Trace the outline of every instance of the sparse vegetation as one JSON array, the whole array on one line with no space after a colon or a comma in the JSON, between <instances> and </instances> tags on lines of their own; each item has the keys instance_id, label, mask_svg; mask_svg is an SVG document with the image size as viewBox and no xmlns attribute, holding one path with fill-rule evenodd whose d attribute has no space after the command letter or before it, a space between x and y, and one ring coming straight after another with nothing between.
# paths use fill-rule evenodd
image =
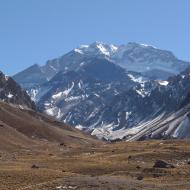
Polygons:
<instances>
[{"instance_id":1,"label":"sparse vegetation","mask_svg":"<svg viewBox=\"0 0 190 190\"><path fill-rule=\"evenodd\" d=\"M2 155L0 165L0 189L15 190L27 189L30 190L52 190L57 188L55 187L76 187L76 189L124 189L128 190L135 189L153 189L157 190L164 189L178 190L182 189L185 190L189 189L190 171L190 166L188 163L190 148L190 141L183 141L171 140L169 141L162 141L162 146L159 146L161 141L129 142L121 142L110 144L101 143L93 146L81 145L81 147L75 146L69 149L61 149L54 143L48 143L30 147L30 153L24 149L22 149L16 153L13 151L2 152ZM157 159L162 159L166 162L176 166L175 168L155 168L153 167ZM13 153L16 156L17 160L12 160ZM175 151L169 147L175 145ZM127 160L130 155L133 159ZM4 163L9 163L8 165Z\"/></svg>"}]
</instances>

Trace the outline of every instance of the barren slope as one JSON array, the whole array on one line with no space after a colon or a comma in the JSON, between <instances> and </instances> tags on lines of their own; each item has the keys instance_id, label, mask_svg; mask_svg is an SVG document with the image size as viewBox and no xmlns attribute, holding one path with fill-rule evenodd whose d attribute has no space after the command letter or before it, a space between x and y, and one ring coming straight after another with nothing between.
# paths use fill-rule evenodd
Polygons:
<instances>
[{"instance_id":1,"label":"barren slope","mask_svg":"<svg viewBox=\"0 0 190 190\"><path fill-rule=\"evenodd\" d=\"M30 148L37 143L38 144L42 142L53 143L61 143L65 145L69 144L71 146L77 146L96 143L98 141L94 139L87 135L85 135L78 130L72 128L57 121L52 118L28 109L29 110L19 108L16 106L10 105L4 102L0 102L0 146L4 149L8 147L13 149L22 147L26 147Z\"/></svg>"}]
</instances>

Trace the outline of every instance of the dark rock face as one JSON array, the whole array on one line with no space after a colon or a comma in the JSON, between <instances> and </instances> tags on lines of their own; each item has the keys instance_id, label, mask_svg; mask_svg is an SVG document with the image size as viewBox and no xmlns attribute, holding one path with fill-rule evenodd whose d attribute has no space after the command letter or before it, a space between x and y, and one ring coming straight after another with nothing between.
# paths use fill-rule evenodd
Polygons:
<instances>
[{"instance_id":1,"label":"dark rock face","mask_svg":"<svg viewBox=\"0 0 190 190\"><path fill-rule=\"evenodd\" d=\"M124 69L121 68L106 60L95 59L90 63L77 71L60 72L47 83L42 86L43 89L51 89L45 95L41 97L38 104L42 110L49 111L47 110L53 107L56 108L54 112L55 116L59 117L62 121L66 120L65 121L72 125L76 125L80 124L85 126L92 125L100 115L97 113L107 105L109 105L114 96L121 91L125 91L129 89L137 83L129 79ZM52 102L48 106L43 103L45 102ZM60 117L58 109L63 113ZM93 117L88 117L91 115Z\"/></svg>"},{"instance_id":2,"label":"dark rock face","mask_svg":"<svg viewBox=\"0 0 190 190\"><path fill-rule=\"evenodd\" d=\"M35 103L31 101L30 97L29 96L12 78L5 76L1 71L0 73L0 100L10 103L19 105L29 107L27 108L35 109Z\"/></svg>"},{"instance_id":3,"label":"dark rock face","mask_svg":"<svg viewBox=\"0 0 190 190\"><path fill-rule=\"evenodd\" d=\"M156 161L153 167L156 168L175 168L175 166L166 162L162 160L156 160Z\"/></svg>"}]
</instances>

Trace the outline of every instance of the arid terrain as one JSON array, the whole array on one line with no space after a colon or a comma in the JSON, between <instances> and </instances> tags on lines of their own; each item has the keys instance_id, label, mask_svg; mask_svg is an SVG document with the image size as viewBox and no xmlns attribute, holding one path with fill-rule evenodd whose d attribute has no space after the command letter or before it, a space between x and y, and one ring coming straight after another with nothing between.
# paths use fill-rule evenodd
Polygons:
<instances>
[{"instance_id":1,"label":"arid terrain","mask_svg":"<svg viewBox=\"0 0 190 190\"><path fill-rule=\"evenodd\" d=\"M97 140L76 130L71 128L43 115L35 113L34 111L16 108L1 102L0 113L0 190L46 190L85 189L134 190L144 189L149 190L169 190L186 190L190 189L190 141L180 140L154 141L120 142L110 143ZM157 159L165 161L173 166L164 168L153 167Z\"/></svg>"}]
</instances>

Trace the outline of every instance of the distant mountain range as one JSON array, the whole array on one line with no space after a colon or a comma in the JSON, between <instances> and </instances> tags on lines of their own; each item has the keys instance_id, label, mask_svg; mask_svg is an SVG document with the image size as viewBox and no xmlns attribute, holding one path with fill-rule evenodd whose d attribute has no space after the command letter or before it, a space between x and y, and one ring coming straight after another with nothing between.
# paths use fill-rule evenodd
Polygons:
<instances>
[{"instance_id":1,"label":"distant mountain range","mask_svg":"<svg viewBox=\"0 0 190 190\"><path fill-rule=\"evenodd\" d=\"M134 140L150 138L183 138L188 136L184 127L185 132L181 132L181 123L184 118L180 120L176 120L177 124L166 127L166 120L170 122L170 118L175 119L178 115L178 110L184 114L184 106L188 105L188 98L190 90L190 62L186 62L178 59L169 51L161 50L149 45L133 43L118 46L96 42L89 45L83 45L56 59L50 60L43 66L34 65L12 77L26 90L34 102L36 102L38 109L68 124L102 138L113 140L120 139ZM188 114L186 110L185 115Z\"/></svg>"}]
</instances>

